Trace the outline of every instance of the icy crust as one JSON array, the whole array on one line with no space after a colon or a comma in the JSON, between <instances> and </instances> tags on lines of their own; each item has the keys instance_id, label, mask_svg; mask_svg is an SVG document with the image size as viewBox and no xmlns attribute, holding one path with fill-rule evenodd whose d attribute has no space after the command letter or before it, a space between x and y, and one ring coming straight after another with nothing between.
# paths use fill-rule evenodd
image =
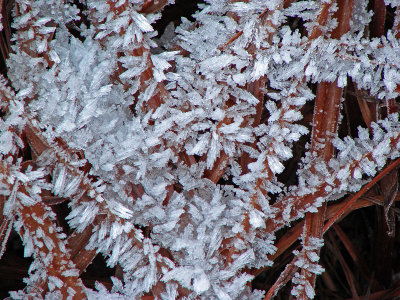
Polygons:
<instances>
[{"instance_id":1,"label":"icy crust","mask_svg":"<svg viewBox=\"0 0 400 300\"><path fill-rule=\"evenodd\" d=\"M286 26L278 26L289 16L300 16L311 24L320 7L316 2L305 1L268 15L268 22L262 22L258 15L282 7L282 1L255 1L232 3L228 1L208 1L196 15L198 25L195 29L187 19L176 31L179 46L189 55L167 52L156 55L151 54L153 31L150 24L157 16L146 16L136 11L145 1L112 2L115 8L128 7L119 14L110 10L110 3L89 0L88 5L100 26L80 29L85 42L71 36L64 24L78 18L76 7L56 1L35 2L14 21L16 30L14 52L8 61L10 82L18 92L15 96L9 90L9 114L0 124L0 150L3 155L14 152L22 143L10 128L29 126L43 131L50 149L39 157L38 162L44 173L32 180L36 182L49 172L52 177L51 190L54 195L71 199L69 224L81 233L101 214L107 217L95 225L88 247L106 255L110 266L121 265L124 271L124 283L115 278L111 293L98 283L96 291L85 289L88 299L129 299L139 297L161 281L165 286L160 299L176 299L179 285L189 291L187 299L262 299L262 293L247 288L252 276L242 271L244 267L260 268L273 264L267 258L277 250L274 244L276 230L314 210L325 201L334 200L344 193L360 190L366 176L373 176L388 160L399 156L399 122L395 114L374 125L371 139L363 128L357 139L334 140L339 153L327 165L306 154L298 174L299 186L286 191L274 176L284 171L284 161L292 157L292 144L309 131L297 123L302 117L299 109L315 96L303 81L304 73L306 82L337 81L340 87L347 85L347 75L360 87L383 100L397 96L395 88L400 81L398 43L391 32L385 37L371 41L363 39L359 25L371 17L365 9L357 8L351 32L338 41L322 37L311 42ZM258 99L245 89L247 85L264 77L274 91L269 91L266 105L269 115L265 123L252 127ZM226 178L231 177L235 185L218 185L203 177L204 172L211 169L223 151L229 157ZM5 185L3 195L18 195L19 202L28 206L40 201L35 190L25 194L18 194L15 188ZM161 81L168 93L156 109L140 109L133 114L130 105L134 103L142 108L158 93ZM293 296L303 291L312 299L314 291L298 273L294 280ZM296 210L294 199L322 189L322 194L307 205ZM83 151L85 159L80 159L56 147L55 138L61 138L70 148ZM271 204L261 189L279 195L286 208L283 212ZM308 260L315 263L305 267L317 275L323 270L318 266L317 242ZM243 175L238 159L245 152L254 160ZM78 169L87 161L92 165L91 174L101 179L95 183ZM28 282L34 282L41 274L42 262L35 260ZM146 81L146 89L140 90L139 80L150 64L154 75ZM178 152L205 158L190 165L182 162ZM41 243L27 235L24 241L28 255ZM221 252L230 246L236 250L229 265ZM133 225L152 226L151 240ZM297 266L305 268L304 252L297 252ZM168 196L169 187L178 184L182 191ZM4 209L11 211L17 196L10 197ZM119 65L125 68L117 81L112 79ZM161 255L161 248L169 249L174 261ZM49 286L58 288L59 280L50 277ZM268 222L274 223L274 229L266 235ZM144 192L132 197L138 184ZM33 31L21 30L28 25L36 24ZM30 51L21 46L35 38L35 43L28 43ZM255 148L248 147L257 137L259 141ZM249 228L244 228L244 216L248 217ZM17 292L11 295L20 299L25 294ZM173 60L174 71L165 72ZM284 221L273 221L280 212ZM132 55L139 47L144 55ZM51 287L48 298L57 296ZM311 164L316 165L316 174L310 171ZM241 32L234 41L229 38ZM26 122L35 117L39 122ZM30 103L23 108L23 100ZM256 198L258 209L252 204Z\"/></svg>"}]
</instances>

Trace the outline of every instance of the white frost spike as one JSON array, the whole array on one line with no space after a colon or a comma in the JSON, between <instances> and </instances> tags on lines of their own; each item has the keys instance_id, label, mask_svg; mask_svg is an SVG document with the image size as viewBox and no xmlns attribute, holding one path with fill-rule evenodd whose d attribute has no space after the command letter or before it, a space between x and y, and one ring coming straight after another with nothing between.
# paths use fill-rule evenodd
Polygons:
<instances>
[{"instance_id":1,"label":"white frost spike","mask_svg":"<svg viewBox=\"0 0 400 300\"><path fill-rule=\"evenodd\" d=\"M132 12L132 16L135 21L136 25L144 32L149 32L153 31L153 27L149 24L148 20L141 14L135 13L137 12Z\"/></svg>"},{"instance_id":2,"label":"white frost spike","mask_svg":"<svg viewBox=\"0 0 400 300\"><path fill-rule=\"evenodd\" d=\"M79 275L79 270L77 269L67 269L69 270L65 270L62 274L63 276L68 277L74 277L74 276L78 277Z\"/></svg>"},{"instance_id":3,"label":"white frost spike","mask_svg":"<svg viewBox=\"0 0 400 300\"><path fill-rule=\"evenodd\" d=\"M133 212L131 210L120 203L115 201L113 201L112 204L110 202L110 208L113 212L114 213L125 219L128 219L132 217L133 216Z\"/></svg>"},{"instance_id":4,"label":"white frost spike","mask_svg":"<svg viewBox=\"0 0 400 300\"><path fill-rule=\"evenodd\" d=\"M265 222L263 217L261 216L264 215L260 212L255 210L252 210L249 215L249 221L251 225L255 228L261 227L265 226Z\"/></svg>"},{"instance_id":5,"label":"white frost spike","mask_svg":"<svg viewBox=\"0 0 400 300\"><path fill-rule=\"evenodd\" d=\"M61 61L57 53L58 52L53 51L55 50L50 50L49 53L50 58L54 63L59 64Z\"/></svg>"},{"instance_id":6,"label":"white frost spike","mask_svg":"<svg viewBox=\"0 0 400 300\"><path fill-rule=\"evenodd\" d=\"M75 176L68 184L66 187L64 191L63 197L69 198L71 196L76 192L79 187L80 182L81 184L82 177L80 176Z\"/></svg>"},{"instance_id":7,"label":"white frost spike","mask_svg":"<svg viewBox=\"0 0 400 300\"><path fill-rule=\"evenodd\" d=\"M20 182L18 181L16 181L14 185L10 195L4 205L3 212L4 216L11 216L13 215L12 211L13 212L15 205L17 194L19 188Z\"/></svg>"},{"instance_id":8,"label":"white frost spike","mask_svg":"<svg viewBox=\"0 0 400 300\"><path fill-rule=\"evenodd\" d=\"M243 253L238 257L233 262L229 268L231 270L235 272L251 262L254 261L255 258L254 251L251 249Z\"/></svg>"},{"instance_id":9,"label":"white frost spike","mask_svg":"<svg viewBox=\"0 0 400 300\"><path fill-rule=\"evenodd\" d=\"M207 151L207 146L209 142L209 139L210 135L208 134L203 134L200 138L196 145L189 151L186 152L190 155L197 154L195 155L200 155Z\"/></svg>"},{"instance_id":10,"label":"white frost spike","mask_svg":"<svg viewBox=\"0 0 400 300\"><path fill-rule=\"evenodd\" d=\"M25 174L21 172L14 172L14 176L22 183L23 183L23 184L28 182L29 181L29 177Z\"/></svg>"},{"instance_id":11,"label":"white frost spike","mask_svg":"<svg viewBox=\"0 0 400 300\"><path fill-rule=\"evenodd\" d=\"M13 137L12 133L9 131L5 131L0 133L0 153L4 154L8 154L9 153L13 150L14 146Z\"/></svg>"},{"instance_id":12,"label":"white frost spike","mask_svg":"<svg viewBox=\"0 0 400 300\"><path fill-rule=\"evenodd\" d=\"M313 251L307 251L306 253L307 255L310 260L310 261L314 262L318 262L319 261L319 257L317 253Z\"/></svg>"},{"instance_id":13,"label":"white frost spike","mask_svg":"<svg viewBox=\"0 0 400 300\"><path fill-rule=\"evenodd\" d=\"M353 175L355 179L360 179L362 178L362 174L360 168L355 168L353 172Z\"/></svg>"},{"instance_id":14,"label":"white frost spike","mask_svg":"<svg viewBox=\"0 0 400 300\"><path fill-rule=\"evenodd\" d=\"M161 299L164 300L174 300L178 298L178 293L177 288L178 290L178 285L175 283L168 283L166 286L166 292L161 294Z\"/></svg>"},{"instance_id":15,"label":"white frost spike","mask_svg":"<svg viewBox=\"0 0 400 300\"><path fill-rule=\"evenodd\" d=\"M17 196L20 200L23 205L26 206L31 206L35 204L36 202L36 201L24 193L20 192L19 193L18 191Z\"/></svg>"},{"instance_id":16,"label":"white frost spike","mask_svg":"<svg viewBox=\"0 0 400 300\"><path fill-rule=\"evenodd\" d=\"M194 279L193 287L196 293L199 294L203 292L208 290L210 286L210 284L209 280L207 276L203 271L199 276Z\"/></svg>"},{"instance_id":17,"label":"white frost spike","mask_svg":"<svg viewBox=\"0 0 400 300\"><path fill-rule=\"evenodd\" d=\"M61 196L62 194L65 183L66 175L66 170L64 166L62 166L60 170L57 178L54 184L53 191L54 195Z\"/></svg>"},{"instance_id":18,"label":"white frost spike","mask_svg":"<svg viewBox=\"0 0 400 300\"><path fill-rule=\"evenodd\" d=\"M284 113L283 119L284 119L291 122L300 120L302 117L301 113L298 111L294 110L290 110Z\"/></svg>"},{"instance_id":19,"label":"white frost spike","mask_svg":"<svg viewBox=\"0 0 400 300\"><path fill-rule=\"evenodd\" d=\"M284 168L283 164L281 163L279 159L275 156L268 155L267 157L268 159L268 164L270 168L273 173L277 173L278 174L283 172Z\"/></svg>"},{"instance_id":20,"label":"white frost spike","mask_svg":"<svg viewBox=\"0 0 400 300\"><path fill-rule=\"evenodd\" d=\"M217 288L216 289L216 295L217 295L219 300L232 300L232 298L226 293L222 290Z\"/></svg>"},{"instance_id":21,"label":"white frost spike","mask_svg":"<svg viewBox=\"0 0 400 300\"><path fill-rule=\"evenodd\" d=\"M38 53L42 53L46 51L47 49L47 41L48 40L44 39L42 41L38 43L37 47Z\"/></svg>"},{"instance_id":22,"label":"white frost spike","mask_svg":"<svg viewBox=\"0 0 400 300\"><path fill-rule=\"evenodd\" d=\"M28 257L31 256L34 251L33 239L32 238L30 235L31 233L28 231L30 230L25 230L23 241L24 245L24 257Z\"/></svg>"},{"instance_id":23,"label":"white frost spike","mask_svg":"<svg viewBox=\"0 0 400 300\"><path fill-rule=\"evenodd\" d=\"M307 281L309 280L304 280L304 287L306 294L308 298L313 299L315 296L315 292L313 288L309 282ZM296 295L293 290L296 288L293 288L292 293L292 295L297 296L298 294ZM295 287L299 289L300 289L300 286Z\"/></svg>"},{"instance_id":24,"label":"white frost spike","mask_svg":"<svg viewBox=\"0 0 400 300\"><path fill-rule=\"evenodd\" d=\"M30 95L33 93L33 87L31 84L29 87L19 91L16 96L17 99L20 100L21 100Z\"/></svg>"},{"instance_id":25,"label":"white frost spike","mask_svg":"<svg viewBox=\"0 0 400 300\"><path fill-rule=\"evenodd\" d=\"M63 285L64 284L62 280L57 277L53 276L49 276L49 282L53 283L53 284L59 288L61 288Z\"/></svg>"}]
</instances>

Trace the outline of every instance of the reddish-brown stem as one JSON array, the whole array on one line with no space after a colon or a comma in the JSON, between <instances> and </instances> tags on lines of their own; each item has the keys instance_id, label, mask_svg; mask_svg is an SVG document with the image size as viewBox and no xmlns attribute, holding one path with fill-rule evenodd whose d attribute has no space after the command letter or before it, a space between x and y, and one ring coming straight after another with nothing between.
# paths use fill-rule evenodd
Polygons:
<instances>
[{"instance_id":1,"label":"reddish-brown stem","mask_svg":"<svg viewBox=\"0 0 400 300\"><path fill-rule=\"evenodd\" d=\"M356 290L355 280L354 276L339 249L336 242L332 232L328 232L329 238L331 239L329 239L332 245L332 250L335 254L335 257L337 257L345 275L347 281L349 285L353 298L354 299L358 299L357 288Z\"/></svg>"},{"instance_id":2,"label":"reddish-brown stem","mask_svg":"<svg viewBox=\"0 0 400 300\"><path fill-rule=\"evenodd\" d=\"M264 90L266 82L266 80L265 76L254 82L248 84L247 89L247 90L255 96L259 101L257 105L256 106L256 112L254 116L253 124L253 128L259 125L261 120L261 116L263 108L264 100ZM244 174L248 173L248 164L255 160L250 159L250 157L248 153L243 153L240 160L241 167ZM250 145L254 148L256 148L256 146L257 140Z\"/></svg>"},{"instance_id":3,"label":"reddish-brown stem","mask_svg":"<svg viewBox=\"0 0 400 300\"><path fill-rule=\"evenodd\" d=\"M354 245L350 239L337 223L332 226L335 231L335 232L342 242L346 249L361 272L368 281L371 281L372 277L372 275L368 268L367 264L362 257L358 250Z\"/></svg>"},{"instance_id":4,"label":"reddish-brown stem","mask_svg":"<svg viewBox=\"0 0 400 300\"><path fill-rule=\"evenodd\" d=\"M396 8L394 20L393 31L397 40L398 39L400 38L400 8L399 6Z\"/></svg>"},{"instance_id":5,"label":"reddish-brown stem","mask_svg":"<svg viewBox=\"0 0 400 300\"><path fill-rule=\"evenodd\" d=\"M7 242L13 225L13 220L12 220L2 214L0 216L0 260L3 255L6 249ZM3 209L3 205L5 201L5 200L1 202L0 203L0 210L2 213ZM5 196L0 196L0 197L5 198Z\"/></svg>"},{"instance_id":6,"label":"reddish-brown stem","mask_svg":"<svg viewBox=\"0 0 400 300\"><path fill-rule=\"evenodd\" d=\"M144 3L139 11L141 13L147 14L154 13L161 11L165 6L168 2L167 0L149 0Z\"/></svg>"},{"instance_id":7,"label":"reddish-brown stem","mask_svg":"<svg viewBox=\"0 0 400 300\"><path fill-rule=\"evenodd\" d=\"M370 33L371 37L379 37L383 35L384 35L385 29L386 8L385 1L383 0L374 0L373 3L373 13L372 20L370 28Z\"/></svg>"},{"instance_id":8,"label":"reddish-brown stem","mask_svg":"<svg viewBox=\"0 0 400 300\"><path fill-rule=\"evenodd\" d=\"M221 151L219 156L216 160L211 170L205 170L204 174L204 178L208 178L209 179L215 183L217 183L224 173L229 161L229 156L223 151Z\"/></svg>"},{"instance_id":9,"label":"reddish-brown stem","mask_svg":"<svg viewBox=\"0 0 400 300\"><path fill-rule=\"evenodd\" d=\"M329 10L332 5L334 1L330 1L324 3L322 8L319 14L316 22L318 25L314 27L309 35L309 40L312 40L320 36L322 33L321 27L326 25L328 18L329 14Z\"/></svg>"},{"instance_id":10,"label":"reddish-brown stem","mask_svg":"<svg viewBox=\"0 0 400 300\"><path fill-rule=\"evenodd\" d=\"M363 96L365 91L359 90L356 84L354 82L354 87L357 100L360 109L362 114L363 119L369 129L371 130L371 123L375 121L376 121L376 103L372 103L367 101L366 100Z\"/></svg>"},{"instance_id":11,"label":"reddish-brown stem","mask_svg":"<svg viewBox=\"0 0 400 300\"><path fill-rule=\"evenodd\" d=\"M31 206L21 206L19 209L19 214L24 224L19 233L22 239L26 231L33 232L41 231L46 235L42 239L47 239L44 243L46 247L42 246L39 250L43 256L36 258L40 259L51 255L52 259L48 263L46 267L47 276L46 280L43 280L34 287L44 294L47 287L47 281L49 277L53 276L62 280L64 284L59 289L65 299L70 293L69 289L72 288L75 292L73 299L83 299L86 297L83 285L78 276L63 276L63 272L75 267L68 253L63 251L60 245L65 243L58 238L55 224L49 219L47 210L43 203L39 202ZM43 224L36 221L33 217L43 219ZM53 248L49 248L48 244L53 244Z\"/></svg>"},{"instance_id":12,"label":"reddish-brown stem","mask_svg":"<svg viewBox=\"0 0 400 300\"><path fill-rule=\"evenodd\" d=\"M75 264L80 273L84 272L89 264L93 261L97 254L96 250L87 250L86 247L93 232L93 227L98 224L105 219L105 215L101 215L96 217L92 224L87 227L80 233L75 232L68 238L67 243L68 247L70 250L71 259Z\"/></svg>"},{"instance_id":13,"label":"reddish-brown stem","mask_svg":"<svg viewBox=\"0 0 400 300\"><path fill-rule=\"evenodd\" d=\"M311 151L313 156L321 158L327 162L331 157L332 159L334 149L331 141L336 134L337 127L340 111L340 106L342 89L337 86L337 81L330 83L323 82L319 84L316 97L315 104ZM326 201L318 209L317 213L307 213L305 219L305 229L304 227L305 237L303 242L306 247L307 246L309 238L321 238L323 234L322 228L325 219L326 205ZM315 285L316 274L311 274L303 268L302 271L308 280L311 286ZM301 295L300 298L306 298L306 295Z\"/></svg>"},{"instance_id":14,"label":"reddish-brown stem","mask_svg":"<svg viewBox=\"0 0 400 300\"><path fill-rule=\"evenodd\" d=\"M321 82L318 86L315 102L314 116L311 147L311 152L314 157L318 157L327 162L333 157L334 152L334 148L331 141L336 135L340 111L340 107L342 92L342 88L337 87L337 80L333 82ZM303 242L305 249L308 245L310 238L322 238L323 234L323 224L325 219L326 205L326 201L317 209L317 213L307 213L305 219L304 232L305 236ZM335 15L338 20L338 26L332 31L332 38L339 38L350 28L350 20L353 4L353 0L339 1L339 8ZM308 281L311 286L314 287L316 278L316 274L310 272L302 268L302 273ZM305 292L299 295L299 299L307 299L308 297Z\"/></svg>"},{"instance_id":15,"label":"reddish-brown stem","mask_svg":"<svg viewBox=\"0 0 400 300\"><path fill-rule=\"evenodd\" d=\"M264 298L264 300L268 300L273 299L273 298L282 286L283 286L293 277L296 272L298 268L295 264L297 258L295 258L290 262L292 263L287 264L284 271L282 272L281 273L279 277L271 287L266 294Z\"/></svg>"}]
</instances>

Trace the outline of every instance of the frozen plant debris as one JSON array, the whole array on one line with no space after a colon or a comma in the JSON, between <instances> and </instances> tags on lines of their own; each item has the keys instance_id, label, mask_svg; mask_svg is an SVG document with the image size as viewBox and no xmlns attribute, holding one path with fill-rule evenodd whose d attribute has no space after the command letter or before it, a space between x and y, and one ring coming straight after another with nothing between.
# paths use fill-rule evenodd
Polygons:
<instances>
[{"instance_id":1,"label":"frozen plant debris","mask_svg":"<svg viewBox=\"0 0 400 300\"><path fill-rule=\"evenodd\" d=\"M225 0L185 1L185 5L196 4L192 16L169 22L170 9L183 10L178 1L128 0L52 1L16 0L13 8L11 25L8 12L1 10L2 52L7 64L0 79L0 257L7 254L7 239L20 236L25 254L33 259L25 279L26 288L9 293L12 298L81 299L270 299L282 290L284 295L286 282L292 281L291 294L300 299L313 299L317 294L316 277L329 270L320 255L324 244L335 247L330 227L344 240L338 221L352 210L378 202L384 207L383 221L390 227L397 194L400 139L397 99L400 91L400 12L397 1L385 1L387 5L369 12L371 1L298 1L229 1ZM117 270L109 280L90 285L82 275L98 254L104 256L106 266ZM298 240L298 248L288 253L293 262L282 261L281 256ZM367 190L380 190L382 195L369 195L358 202ZM161 26L164 34L158 37L155 29ZM270 278L271 282L258 283L263 278ZM380 179L379 188L371 189Z\"/></svg>"}]
</instances>

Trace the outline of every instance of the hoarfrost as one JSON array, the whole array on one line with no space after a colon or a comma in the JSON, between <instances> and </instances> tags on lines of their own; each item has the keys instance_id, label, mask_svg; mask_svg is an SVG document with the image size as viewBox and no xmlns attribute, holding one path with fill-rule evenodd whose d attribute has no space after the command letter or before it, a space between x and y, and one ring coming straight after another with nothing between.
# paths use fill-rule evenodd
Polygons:
<instances>
[{"instance_id":1,"label":"hoarfrost","mask_svg":"<svg viewBox=\"0 0 400 300\"><path fill-rule=\"evenodd\" d=\"M87 289L87 298L122 299L139 298L156 286L162 299L176 299L183 287L189 298L252 299L262 298L262 292L251 292L247 286L252 276L244 272L245 268L262 268L272 264L268 257L276 252L274 244L276 231L320 207L324 203L361 188L367 176L374 176L391 159L399 156L399 128L397 116L389 115L386 120L370 124L371 130L359 127L358 138L333 136L335 155L329 161L311 154L310 144L301 155L296 152L302 137L308 138L308 119L302 120L308 108L307 101L315 100L314 84L337 82L339 88L353 82L359 91L368 91L373 101L397 98L400 79L398 41L392 31L379 39L367 40L364 30L372 15L365 0L355 6L348 33L339 40L331 39L331 31L337 25L331 16L338 6L331 5L326 25L317 24L318 15L326 2L302 1L284 5L282 1L263 1L231 2L224 0L207 1L194 16L195 22L184 19L176 29L171 25L161 42L165 48L179 50L170 52L155 44L152 24L161 14L145 12L149 7L156 10L149 1L110 1L92 0L87 2L89 27L82 22L77 39L70 31L80 16L79 9L71 4L46 1L39 3L17 2L21 8L33 8L16 12L13 50L7 62L8 74L13 90L0 77L1 97L0 109L7 113L0 119L0 151L4 166L0 184L0 193L7 197L2 214L12 217L20 207L30 207L42 202L41 193L45 189L62 201L68 201L71 211L66 219L76 234L92 232L87 248L104 254L110 267L119 264L124 274L123 282L115 279L112 292L97 282L95 291ZM24 228L24 255L33 255L37 249L47 248L69 253L58 228L56 244L42 228L32 230ZM310 238L296 254L296 265L313 274L321 274L323 269L318 263L323 240ZM37 167L25 169L16 159L24 145L23 131L27 132ZM292 294L315 298L315 290L301 273L295 273ZM312 41L287 25L287 17L299 19L310 35L316 27L320 35ZM48 278L49 297L56 295L62 284L56 275ZM299 156L303 156L295 174L286 175L285 170ZM79 271L72 267L59 272L66 277L78 277ZM52 263L54 256L48 255L41 260L46 265ZM15 230L21 229L23 220L15 220ZM43 218L33 215L35 222L43 225ZM286 185L279 180L286 176L292 177ZM395 7L397 1L385 1Z\"/></svg>"}]
</instances>

